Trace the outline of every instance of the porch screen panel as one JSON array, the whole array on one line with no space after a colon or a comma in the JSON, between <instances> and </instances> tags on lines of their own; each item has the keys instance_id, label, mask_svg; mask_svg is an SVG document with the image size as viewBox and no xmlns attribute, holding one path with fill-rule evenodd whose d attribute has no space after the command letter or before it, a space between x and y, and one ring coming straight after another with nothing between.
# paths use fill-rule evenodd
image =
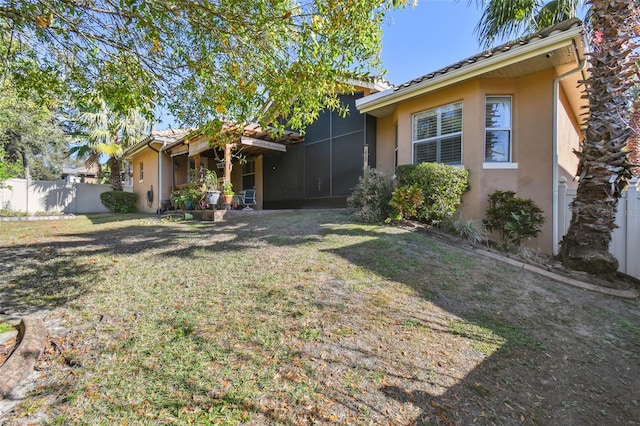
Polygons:
<instances>
[{"instance_id":1,"label":"porch screen panel","mask_svg":"<svg viewBox=\"0 0 640 426\"><path fill-rule=\"evenodd\" d=\"M325 197L330 195L330 175L331 171L330 156L330 140L329 140L305 146L305 193L306 197Z\"/></svg>"},{"instance_id":2,"label":"porch screen panel","mask_svg":"<svg viewBox=\"0 0 640 426\"><path fill-rule=\"evenodd\" d=\"M328 110L324 110L318 115L318 119L307 127L305 131L305 144L311 144L319 141L329 139L331 132L331 112Z\"/></svg>"},{"instance_id":3,"label":"porch screen panel","mask_svg":"<svg viewBox=\"0 0 640 426\"><path fill-rule=\"evenodd\" d=\"M303 175L303 168L300 166L304 163L303 149L300 147L290 147L286 153L274 152L263 155L263 181L264 202L274 202L299 199L304 196Z\"/></svg>"},{"instance_id":4,"label":"porch screen panel","mask_svg":"<svg viewBox=\"0 0 640 426\"><path fill-rule=\"evenodd\" d=\"M361 131L356 133L336 138L333 139L332 152L332 164L333 168L332 173L333 177L332 182L332 196L350 196L362 173L363 163L363 144L364 132Z\"/></svg>"},{"instance_id":5,"label":"porch screen panel","mask_svg":"<svg viewBox=\"0 0 640 426\"><path fill-rule=\"evenodd\" d=\"M335 137L362 130L364 127L364 114L360 114L357 109L355 103L358 98L362 97L362 93L360 92L353 95L339 95L339 98L342 105L348 107L348 113L345 117L341 117L337 111L332 111L331 130L331 136L335 138Z\"/></svg>"}]
</instances>

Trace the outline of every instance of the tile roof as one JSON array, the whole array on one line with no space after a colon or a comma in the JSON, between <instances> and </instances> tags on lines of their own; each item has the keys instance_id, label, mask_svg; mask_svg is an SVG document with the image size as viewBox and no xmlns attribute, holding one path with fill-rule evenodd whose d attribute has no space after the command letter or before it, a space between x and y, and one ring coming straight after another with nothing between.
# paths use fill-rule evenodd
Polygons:
<instances>
[{"instance_id":1,"label":"tile roof","mask_svg":"<svg viewBox=\"0 0 640 426\"><path fill-rule=\"evenodd\" d=\"M190 133L194 131L194 129L188 128L186 129L174 129L154 130L150 133L150 137L154 139L159 140L165 141L168 143L172 143L177 141L183 138Z\"/></svg>"},{"instance_id":2,"label":"tile roof","mask_svg":"<svg viewBox=\"0 0 640 426\"><path fill-rule=\"evenodd\" d=\"M573 28L584 26L578 18L572 18L570 19L549 27L537 32L506 43L463 60L430 73L424 75L394 87L394 91L399 91L444 74L501 54L520 46L526 45L536 40L543 39L555 34L569 30Z\"/></svg>"}]
</instances>

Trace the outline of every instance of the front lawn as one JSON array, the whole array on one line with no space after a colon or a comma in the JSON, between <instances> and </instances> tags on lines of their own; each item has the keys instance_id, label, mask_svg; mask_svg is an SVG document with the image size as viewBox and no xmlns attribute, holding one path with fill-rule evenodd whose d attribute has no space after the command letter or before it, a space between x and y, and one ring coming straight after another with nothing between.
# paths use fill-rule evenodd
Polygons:
<instances>
[{"instance_id":1,"label":"front lawn","mask_svg":"<svg viewBox=\"0 0 640 426\"><path fill-rule=\"evenodd\" d=\"M628 424L640 419L640 303L566 286L401 227L356 224L345 211L303 211L251 216L213 223L159 221L156 217L135 215L91 215L68 221L0 223L0 309L7 314L44 315L51 334L33 391L14 411L0 420L8 425L37 423L82 424L536 424Z\"/></svg>"}]
</instances>

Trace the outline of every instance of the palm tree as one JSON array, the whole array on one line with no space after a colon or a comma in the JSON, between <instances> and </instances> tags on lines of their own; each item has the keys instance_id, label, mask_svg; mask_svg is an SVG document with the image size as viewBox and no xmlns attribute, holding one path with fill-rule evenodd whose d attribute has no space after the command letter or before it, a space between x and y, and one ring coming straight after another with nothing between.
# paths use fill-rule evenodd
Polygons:
<instances>
[{"instance_id":1,"label":"palm tree","mask_svg":"<svg viewBox=\"0 0 640 426\"><path fill-rule=\"evenodd\" d=\"M497 40L516 37L526 33L536 32L545 28L576 16L579 7L586 2L579 0L554 0L550 1L532 0L476 0L476 6L485 8L475 31L484 47L492 46Z\"/></svg>"},{"instance_id":2,"label":"palm tree","mask_svg":"<svg viewBox=\"0 0 640 426\"><path fill-rule=\"evenodd\" d=\"M546 2L535 0L477 0L477 4L486 5L482 18L476 29L482 41L488 46L498 38L507 37L526 30L537 30L575 16L579 5L587 5L591 32L590 75L585 82L590 112L580 152L575 152L579 159L578 175L580 179L576 197L572 204L572 218L569 229L562 242L559 257L565 265L571 268L604 275L616 273L618 262L609 252L609 245L615 224L618 200L632 175L633 165L627 156L628 150L627 144L633 132L629 126L630 90L637 80L638 74L633 42L637 39L640 26L637 0L555 0Z\"/></svg>"},{"instance_id":3,"label":"palm tree","mask_svg":"<svg viewBox=\"0 0 640 426\"><path fill-rule=\"evenodd\" d=\"M575 154L579 157L578 175L580 179L576 197L572 203L572 219L568 230L561 244L560 257L564 264L572 268L598 274L614 274L619 263L608 251L617 211L618 200L632 175L633 165L627 156L627 145L633 132L629 124L629 114L631 89L638 79L637 57L634 52L640 21L639 6L637 0L588 0L591 10L591 29L592 35L590 59L590 75L586 82L590 113L581 150Z\"/></svg>"},{"instance_id":4,"label":"palm tree","mask_svg":"<svg viewBox=\"0 0 640 426\"><path fill-rule=\"evenodd\" d=\"M110 180L113 191L122 191L121 173L122 157L126 149L142 139L149 131L150 125L138 109L133 109L127 112L118 112L109 107L104 99L97 99L95 103L97 107L90 111L83 111L78 116L77 121L88 133L85 143L71 149L71 153L81 158L85 158L88 165L96 163L101 155L109 156Z\"/></svg>"}]
</instances>

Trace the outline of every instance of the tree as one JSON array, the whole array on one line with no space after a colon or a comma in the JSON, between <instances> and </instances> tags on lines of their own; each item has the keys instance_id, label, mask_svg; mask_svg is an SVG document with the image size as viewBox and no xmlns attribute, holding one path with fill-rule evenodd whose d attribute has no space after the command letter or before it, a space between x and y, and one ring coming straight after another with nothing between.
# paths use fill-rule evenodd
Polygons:
<instances>
[{"instance_id":1,"label":"tree","mask_svg":"<svg viewBox=\"0 0 640 426\"><path fill-rule=\"evenodd\" d=\"M92 108L78 112L77 121L81 127L86 130L86 137L85 142L75 146L70 150L71 154L86 160L86 164L93 164L99 161L99 157L103 154L109 156L109 169L111 186L114 191L122 191L121 173L122 167L122 157L126 149L141 140L150 131L150 125L138 109L132 109L124 113L119 112L108 105L104 99L98 98L92 102Z\"/></svg>"},{"instance_id":2,"label":"tree","mask_svg":"<svg viewBox=\"0 0 640 426\"><path fill-rule=\"evenodd\" d=\"M3 152L3 162L8 164L6 169L11 170L11 177L17 177L16 173L20 172L27 178L43 180L59 179L62 166L65 160L67 147L67 139L54 112L45 106L39 105L35 99L20 98L8 82L0 83L0 91L2 95L0 99L0 146Z\"/></svg>"},{"instance_id":3,"label":"tree","mask_svg":"<svg viewBox=\"0 0 640 426\"><path fill-rule=\"evenodd\" d=\"M580 179L576 197L572 203L572 219L567 233L561 243L560 256L564 264L572 268L596 274L614 274L619 262L608 252L617 211L618 201L632 176L633 165L627 156L627 145L633 131L629 125L630 96L632 87L638 80L637 56L634 52L640 26L640 11L637 1L609 0L590 0L592 41L589 59L591 65L590 74L586 82L590 113L581 150L575 154L579 157L578 175Z\"/></svg>"},{"instance_id":4,"label":"tree","mask_svg":"<svg viewBox=\"0 0 640 426\"><path fill-rule=\"evenodd\" d=\"M560 22L577 16L578 8L586 1L578 0L554 0L550 1L532 0L476 0L477 6L484 6L483 14L475 30L481 43L486 47L493 45L496 40L507 38L509 39L527 33L535 32Z\"/></svg>"},{"instance_id":5,"label":"tree","mask_svg":"<svg viewBox=\"0 0 640 426\"><path fill-rule=\"evenodd\" d=\"M380 26L388 9L404 4L407 0L312 0L301 2L294 0L202 0L197 2L177 0L158 1L104 0L85 2L62 0L32 0L28 2L5 2L0 7L0 31L10 35L13 44L26 43L34 48L39 66L30 71L8 66L9 73L18 74L20 83L46 86L45 82L64 80L66 88L81 93L94 92L108 101L111 108L121 114L134 107L150 115L154 104L164 101L183 124L200 127L212 121L211 131L219 130L221 122L242 124L253 121L298 129L313 121L322 108L342 109L336 93L350 90L349 79L367 77L381 69L379 54L381 35ZM21 55L14 49L9 49L9 64L18 64Z\"/></svg>"}]
</instances>

